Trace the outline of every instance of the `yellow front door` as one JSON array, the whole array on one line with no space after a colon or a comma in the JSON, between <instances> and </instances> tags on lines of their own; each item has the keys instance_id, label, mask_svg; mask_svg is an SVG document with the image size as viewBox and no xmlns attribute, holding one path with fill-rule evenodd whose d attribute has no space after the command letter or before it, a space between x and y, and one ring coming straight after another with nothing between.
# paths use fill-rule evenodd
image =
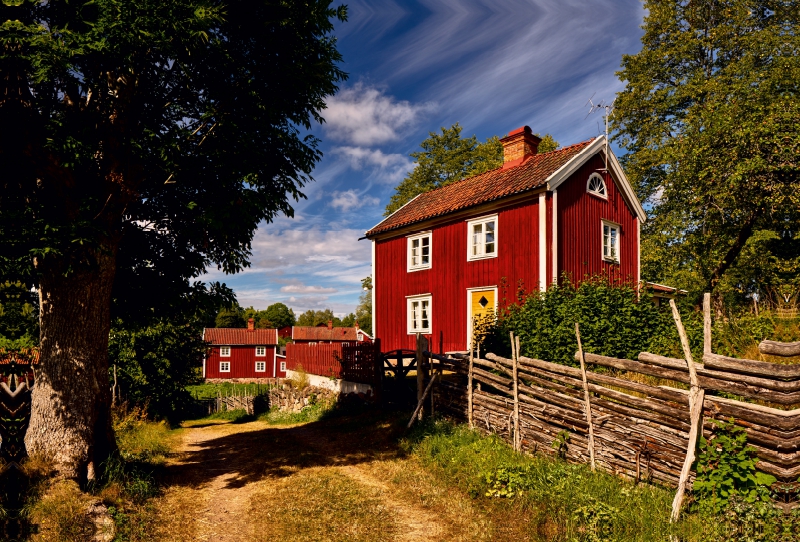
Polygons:
<instances>
[{"instance_id":1,"label":"yellow front door","mask_svg":"<svg viewBox=\"0 0 800 542\"><path fill-rule=\"evenodd\" d=\"M473 329L476 323L479 329L481 322L485 323L488 318L494 318L496 310L496 288L487 288L485 289L477 289L469 290L468 325L468 344L468 349L472 343Z\"/></svg>"}]
</instances>

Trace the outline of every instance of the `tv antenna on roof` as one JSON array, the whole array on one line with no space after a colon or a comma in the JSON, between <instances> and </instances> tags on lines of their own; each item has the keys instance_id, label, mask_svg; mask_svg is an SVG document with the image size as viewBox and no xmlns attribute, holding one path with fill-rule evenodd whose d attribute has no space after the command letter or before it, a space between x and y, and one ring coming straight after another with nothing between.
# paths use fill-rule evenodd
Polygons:
<instances>
[{"instance_id":1,"label":"tv antenna on roof","mask_svg":"<svg viewBox=\"0 0 800 542\"><path fill-rule=\"evenodd\" d=\"M595 93L588 100L584 107L591 106L584 120L590 115L596 111L603 109L605 112L604 116L605 126L605 170L608 171L609 135L609 118L613 113L615 100L609 104L602 100L595 104L593 100Z\"/></svg>"}]
</instances>

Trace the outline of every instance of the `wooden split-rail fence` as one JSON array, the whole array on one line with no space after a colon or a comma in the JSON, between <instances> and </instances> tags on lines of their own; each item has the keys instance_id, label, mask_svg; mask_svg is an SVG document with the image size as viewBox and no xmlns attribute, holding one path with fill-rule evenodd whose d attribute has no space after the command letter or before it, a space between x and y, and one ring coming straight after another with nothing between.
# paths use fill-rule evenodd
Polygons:
<instances>
[{"instance_id":1,"label":"wooden split-rail fence","mask_svg":"<svg viewBox=\"0 0 800 542\"><path fill-rule=\"evenodd\" d=\"M431 402L430 407L468 422L476 428L498 434L519 450L562 454L565 458L638 480L651 480L679 489L672 515L677 516L684 489L688 489L693 479L692 465L700 431L708 438L716 428L714 421L733 421L747 432L748 443L754 447L759 469L779 479L772 489L785 494L778 504L790 509L797 495L800 472L800 366L726 357L711 352L709 302L706 298L705 353L701 363L694 363L676 312L676 321L684 341L687 359L667 358L642 351L637 360L613 358L580 351L575 354L584 369L521 356L512 338L512 358L477 352L437 354L424 350L422 354L429 375L420 387L420 398ZM760 346L761 353L786 356L800 355L800 343L779 343L764 340Z\"/></svg>"}]
</instances>

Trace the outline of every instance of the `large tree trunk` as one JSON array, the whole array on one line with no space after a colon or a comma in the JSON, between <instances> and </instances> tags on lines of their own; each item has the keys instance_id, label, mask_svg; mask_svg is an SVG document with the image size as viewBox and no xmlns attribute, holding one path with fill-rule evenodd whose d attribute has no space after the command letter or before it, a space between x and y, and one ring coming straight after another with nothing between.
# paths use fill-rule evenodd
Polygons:
<instances>
[{"instance_id":1,"label":"large tree trunk","mask_svg":"<svg viewBox=\"0 0 800 542\"><path fill-rule=\"evenodd\" d=\"M46 257L36 263L40 272L40 301L41 305L40 360L32 393L31 419L25 438L28 454L40 454L52 459L61 475L78 480L81 484L94 479L102 463L116 448L111 422L110 409L111 402L108 371L108 339L110 327L110 299L115 270L115 247L94 253L92 264L74 263L69 271L59 259Z\"/></svg>"}]
</instances>

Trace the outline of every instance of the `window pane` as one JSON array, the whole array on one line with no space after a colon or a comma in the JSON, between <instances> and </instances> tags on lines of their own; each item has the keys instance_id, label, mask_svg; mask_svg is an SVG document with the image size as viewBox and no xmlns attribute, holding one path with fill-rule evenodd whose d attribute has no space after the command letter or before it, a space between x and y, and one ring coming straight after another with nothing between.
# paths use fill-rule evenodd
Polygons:
<instances>
[{"instance_id":1,"label":"window pane","mask_svg":"<svg viewBox=\"0 0 800 542\"><path fill-rule=\"evenodd\" d=\"M427 300L422 300L422 316L421 329L429 329L428 318L428 304L429 304Z\"/></svg>"},{"instance_id":2,"label":"window pane","mask_svg":"<svg viewBox=\"0 0 800 542\"><path fill-rule=\"evenodd\" d=\"M429 260L430 250L430 238L426 237L422 239L421 262L424 266L425 265L429 264L430 258Z\"/></svg>"},{"instance_id":3,"label":"window pane","mask_svg":"<svg viewBox=\"0 0 800 542\"><path fill-rule=\"evenodd\" d=\"M485 253L488 254L493 254L494 252L494 243L489 243L488 240L485 249Z\"/></svg>"},{"instance_id":4,"label":"window pane","mask_svg":"<svg viewBox=\"0 0 800 542\"><path fill-rule=\"evenodd\" d=\"M494 221L490 221L485 224L486 228L487 234L490 232L494 232L495 228L495 224Z\"/></svg>"},{"instance_id":5,"label":"window pane","mask_svg":"<svg viewBox=\"0 0 800 542\"><path fill-rule=\"evenodd\" d=\"M417 329L418 327L418 312L419 302L415 301L413 301L411 305L412 305L412 317L411 315L412 323L412 329Z\"/></svg>"}]
</instances>

